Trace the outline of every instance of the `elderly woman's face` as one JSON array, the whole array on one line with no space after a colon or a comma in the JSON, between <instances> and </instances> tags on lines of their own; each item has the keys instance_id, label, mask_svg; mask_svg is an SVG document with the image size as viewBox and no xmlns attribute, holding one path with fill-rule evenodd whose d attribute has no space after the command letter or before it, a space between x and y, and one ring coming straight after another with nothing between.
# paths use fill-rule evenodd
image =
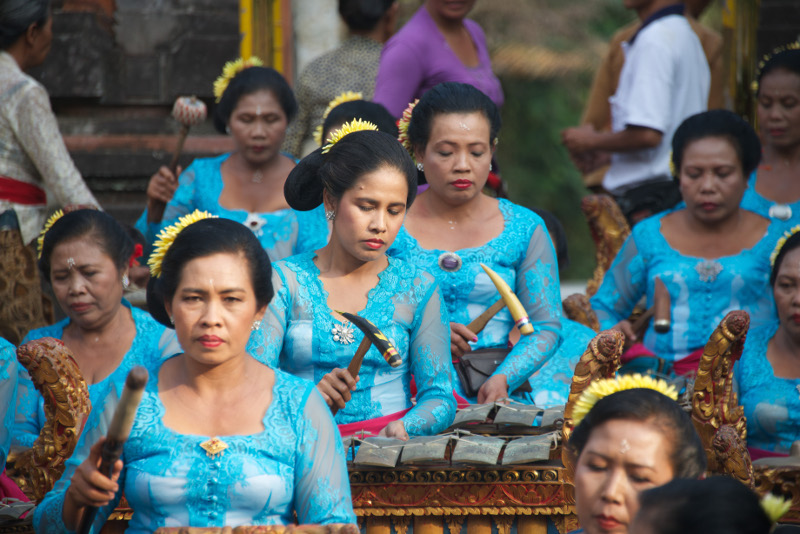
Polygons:
<instances>
[{"instance_id":1,"label":"elderly woman's face","mask_svg":"<svg viewBox=\"0 0 800 534\"><path fill-rule=\"evenodd\" d=\"M272 92L267 90L261 90L241 96L232 112L229 121L229 129L238 149L249 163L256 166L266 163L278 155L285 136L288 120L278 100Z\"/></svg>"},{"instance_id":2,"label":"elderly woman's face","mask_svg":"<svg viewBox=\"0 0 800 534\"><path fill-rule=\"evenodd\" d=\"M724 220L738 211L747 184L737 152L729 139L721 137L707 137L690 142L685 146L679 174L679 185L682 196L690 213L699 220L711 224Z\"/></svg>"},{"instance_id":3,"label":"elderly woman's face","mask_svg":"<svg viewBox=\"0 0 800 534\"><path fill-rule=\"evenodd\" d=\"M760 83L757 104L757 115L763 143L784 149L797 146L800 142L800 75L785 69L780 68L767 73L762 79Z\"/></svg>"},{"instance_id":4,"label":"elderly woman's face","mask_svg":"<svg viewBox=\"0 0 800 534\"><path fill-rule=\"evenodd\" d=\"M670 458L671 446L663 431L651 423L631 420L611 420L596 427L591 434L577 461L575 472L576 509L580 525L588 534L627 534L629 526L638 510L638 496L641 491L664 484L674 478L674 470Z\"/></svg>"},{"instance_id":5,"label":"elderly woman's face","mask_svg":"<svg viewBox=\"0 0 800 534\"><path fill-rule=\"evenodd\" d=\"M800 248L796 248L784 254L777 274L774 286L774 296L779 319L782 327L795 339L800 339Z\"/></svg>"},{"instance_id":6,"label":"elderly woman's face","mask_svg":"<svg viewBox=\"0 0 800 534\"><path fill-rule=\"evenodd\" d=\"M83 329L96 329L110 321L119 309L123 293L122 274L117 268L114 262L90 235L57 244L53 249L50 258L50 279L54 294L60 306L74 324Z\"/></svg>"},{"instance_id":7,"label":"elderly woman's face","mask_svg":"<svg viewBox=\"0 0 800 534\"><path fill-rule=\"evenodd\" d=\"M201 365L212 366L223 364L243 355L254 321L262 319L265 308L258 308L248 263L241 254L219 253L213 255L197 258L186 263L182 269L179 283L171 302L166 303L166 311L172 317L177 337L187 356Z\"/></svg>"}]
</instances>

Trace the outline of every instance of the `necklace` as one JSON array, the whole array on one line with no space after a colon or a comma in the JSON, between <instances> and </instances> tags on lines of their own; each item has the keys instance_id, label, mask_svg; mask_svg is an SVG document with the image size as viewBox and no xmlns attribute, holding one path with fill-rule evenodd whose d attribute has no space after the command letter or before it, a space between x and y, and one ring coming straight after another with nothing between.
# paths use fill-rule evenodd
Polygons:
<instances>
[{"instance_id":1,"label":"necklace","mask_svg":"<svg viewBox=\"0 0 800 534\"><path fill-rule=\"evenodd\" d=\"M261 171L262 170L256 170L253 174L251 180L254 183L258 183L258 184L262 183L263 175Z\"/></svg>"}]
</instances>

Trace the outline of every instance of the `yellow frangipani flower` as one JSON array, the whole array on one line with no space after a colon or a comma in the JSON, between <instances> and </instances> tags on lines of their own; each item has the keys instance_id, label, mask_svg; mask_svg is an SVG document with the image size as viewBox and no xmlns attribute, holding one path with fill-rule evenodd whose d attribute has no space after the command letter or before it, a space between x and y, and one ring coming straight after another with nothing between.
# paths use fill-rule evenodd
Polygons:
<instances>
[{"instance_id":1,"label":"yellow frangipani flower","mask_svg":"<svg viewBox=\"0 0 800 534\"><path fill-rule=\"evenodd\" d=\"M196 210L193 212L179 218L178 222L161 230L154 245L154 249L147 262L153 277L158 278L161 274L161 266L165 255L173 243L178 234L188 226L203 219L214 218L218 217L205 211Z\"/></svg>"},{"instance_id":2,"label":"yellow frangipani flower","mask_svg":"<svg viewBox=\"0 0 800 534\"><path fill-rule=\"evenodd\" d=\"M408 129L414 107L416 106L420 99L416 99L406 107L397 125L399 133L398 136L398 140L406 149L411 156L413 160L415 160L413 148L408 137Z\"/></svg>"},{"instance_id":3,"label":"yellow frangipani flower","mask_svg":"<svg viewBox=\"0 0 800 534\"><path fill-rule=\"evenodd\" d=\"M323 141L322 136L323 132L322 128L325 121L333 109L346 102L361 100L363 100L363 95L361 92L345 91L337 96L332 100L329 103L324 112L320 123L316 128L313 134L314 139L318 146L322 146Z\"/></svg>"},{"instance_id":4,"label":"yellow frangipani flower","mask_svg":"<svg viewBox=\"0 0 800 534\"><path fill-rule=\"evenodd\" d=\"M795 234L800 231L800 225L796 225L784 233L781 238L779 238L776 245L770 256L770 265L774 266L776 260L787 240Z\"/></svg>"},{"instance_id":5,"label":"yellow frangipani flower","mask_svg":"<svg viewBox=\"0 0 800 534\"><path fill-rule=\"evenodd\" d=\"M330 135L328 144L325 145L322 150L322 154L327 154L336 143L349 134L354 132L367 130L378 131L378 127L373 123L359 119L354 120L343 124L341 128L335 131Z\"/></svg>"},{"instance_id":6,"label":"yellow frangipani flower","mask_svg":"<svg viewBox=\"0 0 800 534\"><path fill-rule=\"evenodd\" d=\"M678 393L675 386L669 384L664 380L642 375L638 374L623 375L610 379L603 379L592 382L583 392L576 402L573 408L572 419L576 427L600 399L617 392L632 389L642 388L654 390L674 400L678 399Z\"/></svg>"},{"instance_id":7,"label":"yellow frangipani flower","mask_svg":"<svg viewBox=\"0 0 800 534\"><path fill-rule=\"evenodd\" d=\"M222 74L215 80L213 88L215 100L218 104L231 79L240 72L248 68L256 66L263 66L263 62L257 57L253 56L247 59L240 58L234 61L227 62L223 68Z\"/></svg>"},{"instance_id":8,"label":"yellow frangipani flower","mask_svg":"<svg viewBox=\"0 0 800 534\"><path fill-rule=\"evenodd\" d=\"M49 217L44 226L37 240L37 247L38 253L37 257L41 259L42 252L44 239L45 235L50 229L56 221L60 219L64 214L62 210L57 210Z\"/></svg>"},{"instance_id":9,"label":"yellow frangipani flower","mask_svg":"<svg viewBox=\"0 0 800 534\"><path fill-rule=\"evenodd\" d=\"M791 499L785 499L771 493L768 493L763 496L760 502L762 508L773 524L776 523L782 516L788 512L792 504Z\"/></svg>"}]
</instances>

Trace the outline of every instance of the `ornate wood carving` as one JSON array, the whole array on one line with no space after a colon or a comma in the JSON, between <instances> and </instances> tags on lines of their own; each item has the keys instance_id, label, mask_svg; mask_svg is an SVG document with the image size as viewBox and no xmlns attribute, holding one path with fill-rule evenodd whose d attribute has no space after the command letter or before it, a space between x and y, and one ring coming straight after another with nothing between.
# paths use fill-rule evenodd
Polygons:
<instances>
[{"instance_id":1,"label":"ornate wood carving","mask_svg":"<svg viewBox=\"0 0 800 534\"><path fill-rule=\"evenodd\" d=\"M20 346L17 350L17 359L28 370L34 385L43 397L46 422L33 446L15 457L13 466L9 466L9 475L31 500L38 501L50 490L63 472L65 462L71 455L76 445L86 418L91 410L89 394L81 373L68 348L60 341L53 338L43 338Z\"/></svg>"},{"instance_id":2,"label":"ornate wood carving","mask_svg":"<svg viewBox=\"0 0 800 534\"><path fill-rule=\"evenodd\" d=\"M600 326L599 321L595 312L591 307L589 299L585 294L577 293L569 296L561 302L566 317L590 328L596 332L600 332Z\"/></svg>"},{"instance_id":3,"label":"ornate wood carving","mask_svg":"<svg viewBox=\"0 0 800 534\"><path fill-rule=\"evenodd\" d=\"M630 228L624 216L613 198L607 195L588 195L582 199L581 208L587 220L591 234L596 246L596 267L591 280L587 284L586 294L589 298L595 294L605 274L625 240L630 233Z\"/></svg>"},{"instance_id":4,"label":"ornate wood carving","mask_svg":"<svg viewBox=\"0 0 800 534\"><path fill-rule=\"evenodd\" d=\"M749 315L743 311L731 311L722 321L712 334L704 350L699 366L692 396L692 419L705 448L708 458L708 470L710 474L725 474L735 477L752 488L754 484L752 466L746 448L746 421L736 394L732 389L734 364L741 355L746 334L749 327Z\"/></svg>"}]
</instances>

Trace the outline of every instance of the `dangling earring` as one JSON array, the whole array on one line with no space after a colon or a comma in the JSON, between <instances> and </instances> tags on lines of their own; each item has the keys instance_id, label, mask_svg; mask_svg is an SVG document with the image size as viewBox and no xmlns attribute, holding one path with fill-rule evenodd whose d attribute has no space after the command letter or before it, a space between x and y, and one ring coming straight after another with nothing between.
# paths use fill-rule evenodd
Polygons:
<instances>
[{"instance_id":1,"label":"dangling earring","mask_svg":"<svg viewBox=\"0 0 800 534\"><path fill-rule=\"evenodd\" d=\"M491 163L490 162L489 168L490 173L493 169L493 167Z\"/></svg>"},{"instance_id":2,"label":"dangling earring","mask_svg":"<svg viewBox=\"0 0 800 534\"><path fill-rule=\"evenodd\" d=\"M130 281L129 276L126 272L122 277L122 284L124 289L128 289L130 285Z\"/></svg>"},{"instance_id":3,"label":"dangling earring","mask_svg":"<svg viewBox=\"0 0 800 534\"><path fill-rule=\"evenodd\" d=\"M226 133L230 135L231 134L231 130L229 124L225 129Z\"/></svg>"},{"instance_id":4,"label":"dangling earring","mask_svg":"<svg viewBox=\"0 0 800 534\"><path fill-rule=\"evenodd\" d=\"M424 170L424 166L422 162L418 162L416 165L416 167L419 172L423 172Z\"/></svg>"},{"instance_id":5,"label":"dangling earring","mask_svg":"<svg viewBox=\"0 0 800 534\"><path fill-rule=\"evenodd\" d=\"M254 332L260 329L262 324L261 320L255 320L252 325L251 327L251 331Z\"/></svg>"},{"instance_id":6,"label":"dangling earring","mask_svg":"<svg viewBox=\"0 0 800 534\"><path fill-rule=\"evenodd\" d=\"M174 317L170 315L169 318L170 323L173 327L175 323L174 322Z\"/></svg>"},{"instance_id":7,"label":"dangling earring","mask_svg":"<svg viewBox=\"0 0 800 534\"><path fill-rule=\"evenodd\" d=\"M327 221L333 221L335 218L336 214L334 210L332 209L325 209L325 217Z\"/></svg>"}]
</instances>

